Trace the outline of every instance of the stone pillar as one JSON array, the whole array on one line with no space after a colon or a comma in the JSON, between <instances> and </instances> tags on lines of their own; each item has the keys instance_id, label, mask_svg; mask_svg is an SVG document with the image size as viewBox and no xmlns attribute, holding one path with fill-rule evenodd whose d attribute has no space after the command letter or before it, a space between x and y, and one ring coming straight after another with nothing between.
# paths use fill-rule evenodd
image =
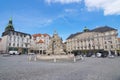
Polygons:
<instances>
[{"instance_id":1,"label":"stone pillar","mask_svg":"<svg viewBox=\"0 0 120 80\"><path fill-rule=\"evenodd\" d=\"M37 61L37 57L38 56L34 55L34 61Z\"/></svg>"},{"instance_id":2,"label":"stone pillar","mask_svg":"<svg viewBox=\"0 0 120 80\"><path fill-rule=\"evenodd\" d=\"M30 55L28 55L28 60L31 61L32 60L32 56Z\"/></svg>"},{"instance_id":3,"label":"stone pillar","mask_svg":"<svg viewBox=\"0 0 120 80\"><path fill-rule=\"evenodd\" d=\"M76 57L74 55L74 62L76 62Z\"/></svg>"},{"instance_id":4,"label":"stone pillar","mask_svg":"<svg viewBox=\"0 0 120 80\"><path fill-rule=\"evenodd\" d=\"M54 56L54 62L56 62L56 58Z\"/></svg>"}]
</instances>

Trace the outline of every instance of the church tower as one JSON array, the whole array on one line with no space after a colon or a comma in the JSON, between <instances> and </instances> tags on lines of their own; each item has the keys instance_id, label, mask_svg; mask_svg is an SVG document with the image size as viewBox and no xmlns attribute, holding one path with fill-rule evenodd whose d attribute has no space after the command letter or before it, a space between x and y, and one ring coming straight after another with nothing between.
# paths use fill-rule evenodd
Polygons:
<instances>
[{"instance_id":1,"label":"church tower","mask_svg":"<svg viewBox=\"0 0 120 80\"><path fill-rule=\"evenodd\" d=\"M7 31L14 31L14 28L12 22L12 17L11 19L10 17L9 22L5 29L5 33Z\"/></svg>"}]
</instances>

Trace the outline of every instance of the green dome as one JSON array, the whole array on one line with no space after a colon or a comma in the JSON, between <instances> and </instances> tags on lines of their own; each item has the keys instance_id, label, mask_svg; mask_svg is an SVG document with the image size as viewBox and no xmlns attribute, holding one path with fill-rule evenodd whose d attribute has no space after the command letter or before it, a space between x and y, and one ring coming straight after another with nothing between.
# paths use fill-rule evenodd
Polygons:
<instances>
[{"instance_id":1,"label":"green dome","mask_svg":"<svg viewBox=\"0 0 120 80\"><path fill-rule=\"evenodd\" d=\"M84 30L84 32L88 32L89 30L85 25Z\"/></svg>"},{"instance_id":2,"label":"green dome","mask_svg":"<svg viewBox=\"0 0 120 80\"><path fill-rule=\"evenodd\" d=\"M9 21L8 25L6 26L5 31L8 31L13 30L14 32L14 28L12 22L12 18L10 18Z\"/></svg>"}]
</instances>

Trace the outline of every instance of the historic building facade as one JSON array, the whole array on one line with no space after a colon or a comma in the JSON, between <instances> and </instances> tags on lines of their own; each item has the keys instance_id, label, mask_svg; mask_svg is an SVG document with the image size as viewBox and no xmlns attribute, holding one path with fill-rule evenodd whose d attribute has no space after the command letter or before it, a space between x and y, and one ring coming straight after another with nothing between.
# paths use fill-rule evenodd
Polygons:
<instances>
[{"instance_id":1,"label":"historic building facade","mask_svg":"<svg viewBox=\"0 0 120 80\"><path fill-rule=\"evenodd\" d=\"M119 51L120 54L120 38L118 38L117 50Z\"/></svg>"},{"instance_id":2,"label":"historic building facade","mask_svg":"<svg viewBox=\"0 0 120 80\"><path fill-rule=\"evenodd\" d=\"M64 45L61 38L59 37L56 31L55 31L50 41L50 44L49 45L46 53L49 55L52 55L50 54L55 55L66 54L64 51Z\"/></svg>"},{"instance_id":3,"label":"historic building facade","mask_svg":"<svg viewBox=\"0 0 120 80\"><path fill-rule=\"evenodd\" d=\"M90 30L86 28L85 28L83 32L79 32L74 34L71 34L67 39L65 43L63 43L61 38L58 36L57 32L54 32L53 36L51 37L47 34L35 34L31 36L30 34L25 33L17 31L15 31L15 30L12 23L12 19L10 19L8 24L5 29L5 30L2 34L2 38L0 38L0 53L5 53L11 51L11 50L14 51L14 50L19 52L21 53L36 52L34 53L45 54L63 54L70 53L74 51L78 51L83 53L90 52L94 53L101 50L102 51L114 52L117 53L116 51L119 51L120 53L120 38L117 38L118 34L117 29L112 28L108 26L104 26L100 27Z\"/></svg>"},{"instance_id":4,"label":"historic building facade","mask_svg":"<svg viewBox=\"0 0 120 80\"><path fill-rule=\"evenodd\" d=\"M32 35L31 44L31 48L30 46L31 52L33 52L41 54L45 54L49 44L51 36L50 38L50 35L46 34L34 34Z\"/></svg>"},{"instance_id":5,"label":"historic building facade","mask_svg":"<svg viewBox=\"0 0 120 80\"><path fill-rule=\"evenodd\" d=\"M0 53L2 53L2 38L0 38Z\"/></svg>"},{"instance_id":6,"label":"historic building facade","mask_svg":"<svg viewBox=\"0 0 120 80\"><path fill-rule=\"evenodd\" d=\"M1 51L5 53L6 52L8 52L12 50L13 52L13 50L16 51L20 52L21 53L27 53L29 48L30 48L30 45L31 35L29 34L16 31L15 31L12 23L12 19L10 19L8 24L6 28L5 29L5 30L2 34L2 39L1 43L2 47L1 45Z\"/></svg>"},{"instance_id":7,"label":"historic building facade","mask_svg":"<svg viewBox=\"0 0 120 80\"><path fill-rule=\"evenodd\" d=\"M79 33L72 34L67 38L66 43L66 49L68 53L72 53L71 52L76 50L81 51L96 51L100 50L111 51L116 51L117 49L117 36L118 34L116 29L106 26L102 26L104 27L99 27L92 30L90 30L86 28L85 28L83 32L79 32Z\"/></svg>"}]
</instances>

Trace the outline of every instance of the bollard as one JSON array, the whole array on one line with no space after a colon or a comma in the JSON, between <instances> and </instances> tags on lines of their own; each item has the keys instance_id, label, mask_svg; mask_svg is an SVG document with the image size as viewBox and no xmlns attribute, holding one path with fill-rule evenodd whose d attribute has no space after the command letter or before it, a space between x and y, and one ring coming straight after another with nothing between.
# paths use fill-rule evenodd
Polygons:
<instances>
[{"instance_id":1,"label":"bollard","mask_svg":"<svg viewBox=\"0 0 120 80\"><path fill-rule=\"evenodd\" d=\"M57 62L56 59L57 58L54 58L54 62Z\"/></svg>"},{"instance_id":2,"label":"bollard","mask_svg":"<svg viewBox=\"0 0 120 80\"><path fill-rule=\"evenodd\" d=\"M82 61L84 59L81 55L80 57Z\"/></svg>"},{"instance_id":3,"label":"bollard","mask_svg":"<svg viewBox=\"0 0 120 80\"><path fill-rule=\"evenodd\" d=\"M74 57L74 62L76 62L76 57Z\"/></svg>"},{"instance_id":4,"label":"bollard","mask_svg":"<svg viewBox=\"0 0 120 80\"><path fill-rule=\"evenodd\" d=\"M37 59L35 55L34 57L34 61L37 61Z\"/></svg>"},{"instance_id":5,"label":"bollard","mask_svg":"<svg viewBox=\"0 0 120 80\"><path fill-rule=\"evenodd\" d=\"M31 61L32 57L31 59L31 55L29 55L29 61Z\"/></svg>"}]
</instances>

